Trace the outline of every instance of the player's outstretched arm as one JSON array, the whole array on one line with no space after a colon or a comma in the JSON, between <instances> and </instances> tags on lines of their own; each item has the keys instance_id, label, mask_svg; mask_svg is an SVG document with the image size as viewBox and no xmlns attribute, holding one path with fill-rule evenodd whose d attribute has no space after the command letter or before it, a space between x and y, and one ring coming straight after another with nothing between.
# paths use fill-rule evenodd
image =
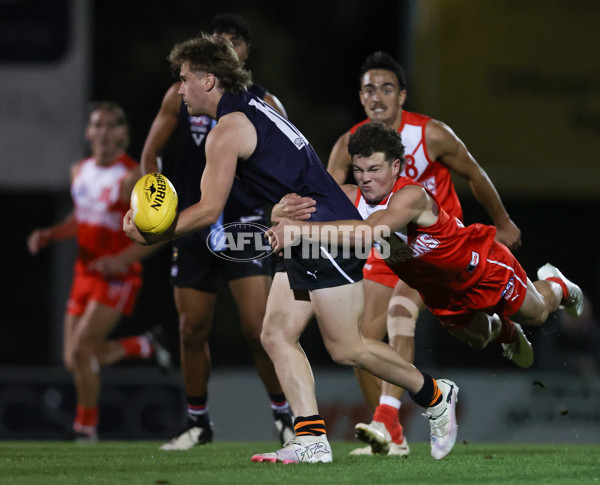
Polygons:
<instances>
[{"instance_id":1,"label":"player's outstretched arm","mask_svg":"<svg viewBox=\"0 0 600 485\"><path fill-rule=\"evenodd\" d=\"M431 158L438 160L462 177L468 182L475 197L489 215L497 229L496 239L504 244L512 250L518 249L521 245L521 231L512 220L507 212L495 187L485 171L468 151L465 145L448 126L441 122L432 119L426 127L426 141Z\"/></svg>"},{"instance_id":2,"label":"player's outstretched arm","mask_svg":"<svg viewBox=\"0 0 600 485\"><path fill-rule=\"evenodd\" d=\"M177 127L179 111L181 103L181 97L178 92L180 81L171 86L165 95L162 101L161 106L152 124L144 144L141 160L142 174L157 172L161 172L161 167L159 161L170 138Z\"/></svg>"},{"instance_id":3,"label":"player's outstretched arm","mask_svg":"<svg viewBox=\"0 0 600 485\"><path fill-rule=\"evenodd\" d=\"M49 227L35 229L28 237L26 242L29 252L34 255L38 254L40 250L48 246L50 243L70 239L75 237L77 233L77 224L73 213L70 213L64 220L59 223Z\"/></svg>"},{"instance_id":4,"label":"player's outstretched arm","mask_svg":"<svg viewBox=\"0 0 600 485\"><path fill-rule=\"evenodd\" d=\"M141 261L157 251L163 245L161 244L150 246L143 246L133 243L117 254L105 256L96 259L88 265L88 269L92 271L98 271L102 276L108 278L120 274L127 273L134 262Z\"/></svg>"},{"instance_id":5,"label":"player's outstretched arm","mask_svg":"<svg viewBox=\"0 0 600 485\"><path fill-rule=\"evenodd\" d=\"M348 143L350 132L347 132L340 136L334 145L330 154L326 169L339 185L345 184L344 183L351 165L351 158L348 152Z\"/></svg>"}]
</instances>

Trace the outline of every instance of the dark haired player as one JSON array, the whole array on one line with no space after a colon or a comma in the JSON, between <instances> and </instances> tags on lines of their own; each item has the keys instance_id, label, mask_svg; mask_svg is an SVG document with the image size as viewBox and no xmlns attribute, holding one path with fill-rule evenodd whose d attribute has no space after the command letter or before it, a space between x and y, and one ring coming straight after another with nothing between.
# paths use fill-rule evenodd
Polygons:
<instances>
[{"instance_id":1,"label":"dark haired player","mask_svg":"<svg viewBox=\"0 0 600 485\"><path fill-rule=\"evenodd\" d=\"M372 121L378 121L402 134L406 162L401 175L414 179L433 192L446 212L462 220L462 209L452 182L452 171L467 180L474 195L492 219L497 229L496 239L513 249L520 247L520 231L510 218L493 184L462 142L447 125L429 117L404 110L407 93L405 73L401 65L387 53L379 51L367 56L360 70L360 86L359 97L367 118L354 126L338 139L331 152L327 169L341 185L351 174L351 158L347 149L349 137L361 126ZM389 343L409 361L414 360L414 335L417 318L424 306L418 293L398 277L373 251L364 267L365 287L365 314L361 328L365 336L381 340L388 334ZM407 455L409 450L398 415L403 389L384 382L379 385L379 380L360 369L356 369L357 379L368 403L374 411L372 424L359 424L356 428L357 437L374 445L354 450L352 454L379 454Z\"/></svg>"}]
</instances>

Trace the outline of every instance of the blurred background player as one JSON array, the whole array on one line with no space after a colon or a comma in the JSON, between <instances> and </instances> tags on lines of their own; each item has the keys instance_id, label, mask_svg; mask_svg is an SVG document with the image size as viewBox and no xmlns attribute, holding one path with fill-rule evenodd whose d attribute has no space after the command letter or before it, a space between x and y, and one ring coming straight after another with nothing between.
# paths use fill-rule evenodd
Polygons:
<instances>
[{"instance_id":1,"label":"blurred background player","mask_svg":"<svg viewBox=\"0 0 600 485\"><path fill-rule=\"evenodd\" d=\"M510 218L491 180L468 151L463 142L443 123L423 115L402 110L407 97L404 68L388 54L380 51L367 57L361 68L359 98L368 118L353 127L339 138L332 149L328 163L328 170L340 185L351 178L351 158L348 152L348 138L362 125L371 121L378 121L400 132L405 150L406 163L401 175L415 179L436 195L444 210L463 221L462 209L452 182L451 173L456 173L468 182L475 197L491 218L497 230L496 239L515 251L521 244L520 231ZM383 340L387 332L390 345L400 352L409 362L414 360L414 336L416 321L424 305L418 293L402 282L380 258L375 258L372 253L364 266L365 286L365 311L361 331L366 337ZM379 428L382 422L392 437L390 448L376 451L383 454L407 455L409 451L398 416L403 390L376 378L360 369L356 369L357 379L368 404L374 411L373 426ZM353 454L372 454L373 450L369 446L352 451ZM363 430L357 429L358 435L363 436Z\"/></svg>"},{"instance_id":2,"label":"blurred background player","mask_svg":"<svg viewBox=\"0 0 600 485\"><path fill-rule=\"evenodd\" d=\"M142 283L142 267L139 260L154 251L131 242L122 231L122 217L129 208L131 192L140 175L140 165L126 153L129 142L129 132L125 113L116 103L102 101L92 105L86 130L86 138L91 148L91 156L75 164L71 171L71 193L75 210L63 221L47 228L33 230L26 243L31 253L35 254L51 243L73 238L77 238L77 253L72 284L64 321L63 361L67 369L73 373L77 400L76 415L73 427L76 440L93 441L97 440L98 408L100 385L100 367L130 357L146 359L154 356L161 367L170 368L170 355L152 333L115 340L106 340L123 316L131 314Z\"/></svg>"},{"instance_id":3,"label":"blurred background player","mask_svg":"<svg viewBox=\"0 0 600 485\"><path fill-rule=\"evenodd\" d=\"M292 413L278 381L272 362L259 342L269 289L271 285L272 263L269 258L246 261L231 261L219 258L212 253L218 249L209 239L209 234L216 226L236 222L249 222L268 225L264 212L264 202L254 196L236 180L219 223L212 227L178 239L173 244L173 257L171 275L176 306L179 317L181 364L187 403L187 421L184 430L163 446L162 450L183 450L212 441L213 433L207 400L211 361L208 341L219 287L227 283L238 308L242 330L250 344L254 363L270 398L275 423L283 443L294 435ZM179 131L179 154L173 179L179 198L179 211L201 200L200 182L205 165L205 140L215 121L207 115L190 116L178 92L181 82L176 82L168 90L150 130L142 154L142 166L145 173L158 171L160 157L175 130ZM239 59L244 63L249 55L251 39L250 27L242 17L229 14L219 14L212 20L210 31L213 36L227 38L232 44ZM285 117L285 111L278 99L258 84L253 84L248 90L269 104Z\"/></svg>"}]
</instances>

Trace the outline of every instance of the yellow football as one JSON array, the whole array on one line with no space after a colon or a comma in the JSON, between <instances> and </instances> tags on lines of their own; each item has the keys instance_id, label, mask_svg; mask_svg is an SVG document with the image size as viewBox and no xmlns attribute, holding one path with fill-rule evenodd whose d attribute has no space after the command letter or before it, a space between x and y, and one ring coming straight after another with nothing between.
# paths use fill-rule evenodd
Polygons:
<instances>
[{"instance_id":1,"label":"yellow football","mask_svg":"<svg viewBox=\"0 0 600 485\"><path fill-rule=\"evenodd\" d=\"M168 229L174 221L177 211L178 201L178 197L175 189L171 182L163 175L159 173L149 173L140 178L137 182L133 190L131 197L131 207L133 211L134 222L140 231L158 234L162 233Z\"/></svg>"}]
</instances>

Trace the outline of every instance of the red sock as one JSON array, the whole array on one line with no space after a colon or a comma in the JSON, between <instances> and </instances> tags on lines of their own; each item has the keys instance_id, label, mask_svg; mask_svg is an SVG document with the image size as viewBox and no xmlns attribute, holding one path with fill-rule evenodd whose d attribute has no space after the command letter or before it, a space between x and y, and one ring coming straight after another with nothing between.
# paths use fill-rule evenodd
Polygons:
<instances>
[{"instance_id":1,"label":"red sock","mask_svg":"<svg viewBox=\"0 0 600 485\"><path fill-rule=\"evenodd\" d=\"M500 315L501 325L501 329L499 334L497 338L497 343L511 343L517 341L517 332L513 322L509 319Z\"/></svg>"},{"instance_id":2,"label":"red sock","mask_svg":"<svg viewBox=\"0 0 600 485\"><path fill-rule=\"evenodd\" d=\"M95 428L98 424L98 407L87 408L83 406L78 404L76 408L76 415L74 427L78 426L87 428L91 427Z\"/></svg>"},{"instance_id":3,"label":"red sock","mask_svg":"<svg viewBox=\"0 0 600 485\"><path fill-rule=\"evenodd\" d=\"M559 284L561 288L563 293L563 297L561 303L567 302L569 295L568 289L565 283L562 279L555 277L550 277L545 279L548 281L554 282L558 284Z\"/></svg>"},{"instance_id":4,"label":"red sock","mask_svg":"<svg viewBox=\"0 0 600 485\"><path fill-rule=\"evenodd\" d=\"M403 433L403 429L399 421L398 411L400 411L394 407L386 404L379 404L376 409L373 418L374 421L383 422L392 438L392 442L400 444L404 441Z\"/></svg>"},{"instance_id":5,"label":"red sock","mask_svg":"<svg viewBox=\"0 0 600 485\"><path fill-rule=\"evenodd\" d=\"M125 351L125 357L132 357L146 359L153 355L153 349L147 338L143 336L134 336L120 339L117 342L122 346Z\"/></svg>"}]
</instances>

